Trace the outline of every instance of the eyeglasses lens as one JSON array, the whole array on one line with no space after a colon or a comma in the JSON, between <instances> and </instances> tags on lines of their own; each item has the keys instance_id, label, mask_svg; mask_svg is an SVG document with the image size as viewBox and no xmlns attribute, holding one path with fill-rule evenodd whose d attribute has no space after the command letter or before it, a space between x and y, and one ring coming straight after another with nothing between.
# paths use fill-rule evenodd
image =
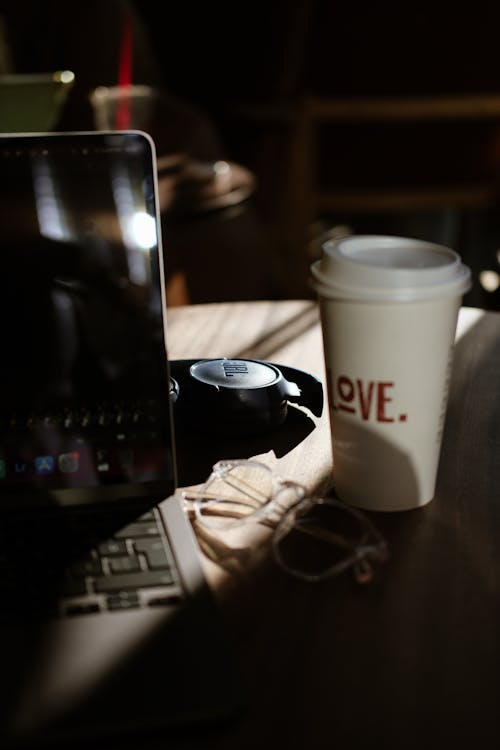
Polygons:
<instances>
[{"instance_id":1,"label":"eyeglasses lens","mask_svg":"<svg viewBox=\"0 0 500 750\"><path fill-rule=\"evenodd\" d=\"M246 462L239 464L223 466L215 471L203 489L197 505L198 516L206 525L215 526L220 529L252 519L265 508L273 497L273 474L266 466Z\"/></svg>"},{"instance_id":2,"label":"eyeglasses lens","mask_svg":"<svg viewBox=\"0 0 500 750\"><path fill-rule=\"evenodd\" d=\"M305 501L287 513L276 531L274 543L278 560L285 569L306 578L315 579L341 571L351 566L357 548L363 541L366 531L361 519L337 503Z\"/></svg>"}]
</instances>

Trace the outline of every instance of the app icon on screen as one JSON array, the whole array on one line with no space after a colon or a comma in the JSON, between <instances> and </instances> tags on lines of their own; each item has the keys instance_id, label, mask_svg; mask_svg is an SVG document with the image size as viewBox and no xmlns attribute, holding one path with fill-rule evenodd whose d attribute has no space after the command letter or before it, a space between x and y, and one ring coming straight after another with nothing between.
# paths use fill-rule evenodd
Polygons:
<instances>
[{"instance_id":1,"label":"app icon on screen","mask_svg":"<svg viewBox=\"0 0 500 750\"><path fill-rule=\"evenodd\" d=\"M96 456L97 470L100 472L108 472L110 469L110 465L108 451L104 449L100 449L96 451Z\"/></svg>"},{"instance_id":2,"label":"app icon on screen","mask_svg":"<svg viewBox=\"0 0 500 750\"><path fill-rule=\"evenodd\" d=\"M119 458L122 469L129 469L133 467L134 463L134 451L131 449L121 449L119 452Z\"/></svg>"},{"instance_id":3,"label":"app icon on screen","mask_svg":"<svg viewBox=\"0 0 500 750\"><path fill-rule=\"evenodd\" d=\"M36 474L41 475L49 475L54 473L55 468L55 464L53 456L36 456L35 459L35 470Z\"/></svg>"},{"instance_id":4,"label":"app icon on screen","mask_svg":"<svg viewBox=\"0 0 500 750\"><path fill-rule=\"evenodd\" d=\"M79 454L77 451L73 451L74 452L60 454L58 458L58 465L61 472L66 473L74 473L78 471L79 465Z\"/></svg>"}]
</instances>

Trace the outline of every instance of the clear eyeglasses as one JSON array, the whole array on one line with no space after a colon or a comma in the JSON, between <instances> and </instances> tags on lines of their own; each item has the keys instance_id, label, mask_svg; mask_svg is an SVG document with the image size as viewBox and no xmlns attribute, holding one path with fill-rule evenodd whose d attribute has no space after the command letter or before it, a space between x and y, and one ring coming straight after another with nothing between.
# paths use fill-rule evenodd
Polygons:
<instances>
[{"instance_id":1,"label":"clear eyeglasses","mask_svg":"<svg viewBox=\"0 0 500 750\"><path fill-rule=\"evenodd\" d=\"M365 514L333 498L312 496L298 483L282 480L266 465L253 460L223 460L215 464L210 476L201 488L183 493L186 508L205 529L214 532L222 532L251 523L261 523L273 528L272 549L276 561L283 570L305 581L320 581L351 570L357 583L367 583L373 579L373 565L387 560L387 542Z\"/></svg>"}]
</instances>

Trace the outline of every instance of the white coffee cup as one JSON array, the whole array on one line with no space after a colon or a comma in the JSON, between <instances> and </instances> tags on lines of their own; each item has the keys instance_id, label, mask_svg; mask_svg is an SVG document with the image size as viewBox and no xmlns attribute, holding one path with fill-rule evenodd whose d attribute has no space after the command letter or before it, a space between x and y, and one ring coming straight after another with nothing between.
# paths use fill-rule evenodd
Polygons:
<instances>
[{"instance_id":1,"label":"white coffee cup","mask_svg":"<svg viewBox=\"0 0 500 750\"><path fill-rule=\"evenodd\" d=\"M311 266L312 283L319 296L331 424L335 490L344 502L369 510L395 511L416 508L429 502L434 497L458 312L463 294L470 288L470 271L455 252L445 247L416 239L385 236L354 235L324 243L321 258Z\"/></svg>"}]
</instances>

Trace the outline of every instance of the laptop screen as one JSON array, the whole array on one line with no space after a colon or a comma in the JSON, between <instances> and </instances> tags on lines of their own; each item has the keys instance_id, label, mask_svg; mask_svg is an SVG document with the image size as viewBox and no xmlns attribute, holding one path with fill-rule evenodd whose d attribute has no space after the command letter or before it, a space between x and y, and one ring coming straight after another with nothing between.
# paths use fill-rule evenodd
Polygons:
<instances>
[{"instance_id":1,"label":"laptop screen","mask_svg":"<svg viewBox=\"0 0 500 750\"><path fill-rule=\"evenodd\" d=\"M164 328L161 243L156 207L154 148L144 133L96 133L0 136L0 310L2 325L0 353L0 505L16 503L70 505L144 496L166 496L174 487L175 473Z\"/></svg>"}]
</instances>

